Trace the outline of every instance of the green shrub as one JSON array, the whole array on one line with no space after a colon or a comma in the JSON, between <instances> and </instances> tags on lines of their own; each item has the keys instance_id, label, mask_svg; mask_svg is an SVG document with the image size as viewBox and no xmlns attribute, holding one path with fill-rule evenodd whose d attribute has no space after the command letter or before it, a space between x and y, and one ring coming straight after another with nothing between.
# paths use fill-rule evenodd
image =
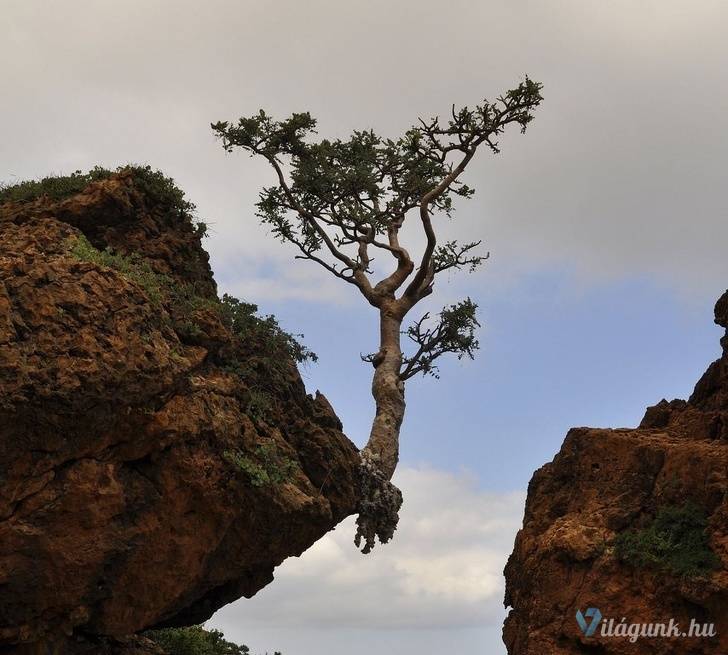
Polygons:
<instances>
[{"instance_id":1,"label":"green shrub","mask_svg":"<svg viewBox=\"0 0 728 655\"><path fill-rule=\"evenodd\" d=\"M108 178L113 172L98 166L85 173L78 171L66 176L51 176L37 180L24 181L13 185L3 185L0 189L0 204L7 202L29 202L44 196L52 200L61 200L80 192L87 187L90 183Z\"/></svg>"},{"instance_id":2,"label":"green shrub","mask_svg":"<svg viewBox=\"0 0 728 655\"><path fill-rule=\"evenodd\" d=\"M202 239L208 236L208 229L209 227L206 222L199 220L195 220L194 225L196 234Z\"/></svg>"},{"instance_id":3,"label":"green shrub","mask_svg":"<svg viewBox=\"0 0 728 655\"><path fill-rule=\"evenodd\" d=\"M225 293L220 302L220 311L223 322L233 333L243 339L261 343L265 345L264 352L273 354L286 353L298 364L310 361L317 361L317 355L301 344L295 337L304 337L300 334L293 335L286 332L281 328L274 316L270 315L262 317L257 316L258 308L255 304L243 302Z\"/></svg>"},{"instance_id":4,"label":"green shrub","mask_svg":"<svg viewBox=\"0 0 728 655\"><path fill-rule=\"evenodd\" d=\"M217 630L206 630L201 625L181 628L170 628L148 631L144 635L161 646L170 655L249 655L250 649L244 645L237 645L224 639L224 634ZM275 655L282 655L276 651Z\"/></svg>"},{"instance_id":5,"label":"green shrub","mask_svg":"<svg viewBox=\"0 0 728 655\"><path fill-rule=\"evenodd\" d=\"M193 224L194 230L201 238L207 235L207 224L194 218L196 208L194 204L186 199L183 191L177 187L173 179L164 175L161 171L154 170L148 165L125 165L112 170L97 166L85 173L79 170L69 175L50 176L42 179L25 181L12 185L0 185L0 204L7 202L30 202L43 196L56 201L65 199L82 191L91 183L109 178L112 174L129 171L133 174L135 185L152 204L159 205L169 212L182 218L189 218Z\"/></svg>"},{"instance_id":6,"label":"green shrub","mask_svg":"<svg viewBox=\"0 0 728 655\"><path fill-rule=\"evenodd\" d=\"M288 480L296 466L297 462L279 453L274 443L257 445L252 458L238 450L224 452L225 459L236 466L247 475L252 485L256 487L279 484Z\"/></svg>"},{"instance_id":7,"label":"green shrub","mask_svg":"<svg viewBox=\"0 0 728 655\"><path fill-rule=\"evenodd\" d=\"M704 510L695 504L688 502L681 506L667 506L660 509L652 522L642 529L628 531L618 535L614 542L615 554L619 560L638 568L652 568L684 577L703 576L719 566L720 561L710 548L707 532L707 520Z\"/></svg>"},{"instance_id":8,"label":"green shrub","mask_svg":"<svg viewBox=\"0 0 728 655\"><path fill-rule=\"evenodd\" d=\"M117 172L128 170L133 173L135 187L140 190L145 197L151 200L153 204L160 205L168 210L176 213L181 217L194 217L196 206L185 198L185 193L175 184L174 179L166 176L160 171L153 170L150 165L144 166L129 166L117 168Z\"/></svg>"}]
</instances>

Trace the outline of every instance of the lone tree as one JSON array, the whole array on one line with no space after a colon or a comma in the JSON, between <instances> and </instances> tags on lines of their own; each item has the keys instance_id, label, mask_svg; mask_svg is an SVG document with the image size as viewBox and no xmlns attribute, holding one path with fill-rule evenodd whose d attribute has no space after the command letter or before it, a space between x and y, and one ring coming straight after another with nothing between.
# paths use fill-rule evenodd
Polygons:
<instances>
[{"instance_id":1,"label":"lone tree","mask_svg":"<svg viewBox=\"0 0 728 655\"><path fill-rule=\"evenodd\" d=\"M311 141L308 137L315 133L316 121L307 113L295 113L279 123L263 112L234 122L220 122L210 125L228 153L238 147L267 160L276 174L276 183L261 190L257 215L279 240L292 243L298 250L297 258L316 262L332 275L355 287L379 313L380 334L379 351L363 358L374 365L372 392L377 407L368 443L361 453L362 484L356 545L364 538L364 552L370 552L377 536L383 544L391 538L396 527L401 494L390 482L398 462L400 429L405 411L404 382L419 373L437 375L436 359L447 353L473 358L476 348L476 304L469 299L443 309L436 318L425 315L403 331L403 320L418 302L432 293L437 275L446 271L463 269L474 270L488 257L476 254L480 241L461 244L454 240L438 245L432 217L438 213L452 216L454 195L469 199L475 191L461 182L460 177L481 146L498 154L498 138L509 124L517 124L524 133L541 101L542 85L528 78L492 103L486 100L473 109L453 107L446 126L437 118L422 120L397 140L381 138L372 131L355 131L350 139ZM400 241L400 233L406 221L417 215L426 239L422 254L415 259ZM374 253L380 251L393 259L391 268L379 281L372 280ZM411 354L403 354L400 336L405 335L415 344Z\"/></svg>"}]
</instances>

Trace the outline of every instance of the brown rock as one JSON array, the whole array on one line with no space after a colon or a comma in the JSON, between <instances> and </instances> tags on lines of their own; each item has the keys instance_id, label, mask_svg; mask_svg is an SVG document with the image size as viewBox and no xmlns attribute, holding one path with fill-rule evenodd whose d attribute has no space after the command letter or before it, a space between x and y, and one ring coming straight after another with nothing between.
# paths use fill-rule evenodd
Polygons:
<instances>
[{"instance_id":1,"label":"brown rock","mask_svg":"<svg viewBox=\"0 0 728 655\"><path fill-rule=\"evenodd\" d=\"M545 655L586 653L621 654L723 654L728 652L728 426L728 339L723 338L724 355L710 366L688 401L664 401L648 409L638 430L572 429L555 459L535 473L529 485L524 523L506 568L506 606L511 608L504 627L504 639L510 655ZM660 507L681 505L687 498L704 508L709 519L710 546L722 563L718 569L702 578L683 578L649 569L631 567L615 558L613 540L620 533L655 515ZM625 637L584 636L575 619L576 612L591 607L599 608L603 616L630 623L667 623L672 617L686 630L692 620L715 624L716 638L641 638L632 643ZM728 292L716 304L716 323L728 327Z\"/></svg>"},{"instance_id":2,"label":"brown rock","mask_svg":"<svg viewBox=\"0 0 728 655\"><path fill-rule=\"evenodd\" d=\"M308 396L292 361L281 367L286 373L265 386L271 410L263 417L246 414L252 392L261 391L233 372L229 363L255 362L256 346L236 339L212 312L192 316L198 329L194 338L175 328L175 307L155 305L143 287L114 269L76 259L69 250L74 237L83 233L98 249L111 245L118 253L140 253L154 269L212 299L216 286L191 221L155 204L138 188L130 171L93 184L71 199L0 205L0 646L27 652L146 652L137 644L122 648L117 641L150 626L188 624L206 619L221 606L242 596L250 597L272 580L274 568L289 556L298 555L355 509L358 454L327 402ZM232 452L255 459L261 444L287 463L283 481L259 485L228 456Z\"/></svg>"}]
</instances>

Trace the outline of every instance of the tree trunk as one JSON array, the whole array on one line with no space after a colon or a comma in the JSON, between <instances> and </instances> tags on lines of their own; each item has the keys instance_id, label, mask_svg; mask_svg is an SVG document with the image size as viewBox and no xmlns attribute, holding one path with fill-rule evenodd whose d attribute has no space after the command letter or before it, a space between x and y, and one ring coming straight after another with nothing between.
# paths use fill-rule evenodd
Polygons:
<instances>
[{"instance_id":1,"label":"tree trunk","mask_svg":"<svg viewBox=\"0 0 728 655\"><path fill-rule=\"evenodd\" d=\"M380 308L380 349L373 361L375 368L372 385L372 392L376 405L376 411L367 445L361 452L361 484L355 543L365 553L371 552L377 538L383 543L387 543L393 536L398 524L398 513L402 503L402 493L390 481L396 469L399 457L399 434L405 411L404 384L399 377L402 360L400 341L401 324L406 310L405 305L392 299L383 303Z\"/></svg>"},{"instance_id":2,"label":"tree trunk","mask_svg":"<svg viewBox=\"0 0 728 655\"><path fill-rule=\"evenodd\" d=\"M400 337L402 317L390 307L385 305L381 308L380 321L380 349L375 359L375 369L372 385L372 392L376 405L376 411L368 442L361 454L370 458L388 481L392 478L399 459L399 435L405 411L404 384L399 377L402 360Z\"/></svg>"}]
</instances>

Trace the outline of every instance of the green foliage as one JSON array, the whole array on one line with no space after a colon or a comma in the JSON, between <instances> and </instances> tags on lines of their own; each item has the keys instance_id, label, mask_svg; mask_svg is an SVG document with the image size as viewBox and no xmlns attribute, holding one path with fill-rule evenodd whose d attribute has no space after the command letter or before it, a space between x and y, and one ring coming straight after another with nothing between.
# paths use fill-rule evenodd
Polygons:
<instances>
[{"instance_id":1,"label":"green foliage","mask_svg":"<svg viewBox=\"0 0 728 655\"><path fill-rule=\"evenodd\" d=\"M53 200L62 200L81 192L91 183L107 179L115 173L132 172L136 188L153 204L161 206L164 210L180 217L190 219L196 232L201 238L207 235L207 224L194 218L196 208L194 204L186 199L183 191L177 187L173 179L164 175L161 171L153 170L150 166L128 165L112 170L97 166L85 173L79 170L69 175L50 176L42 179L25 181L12 185L0 185L0 204L7 202L28 202L44 197Z\"/></svg>"},{"instance_id":2,"label":"green foliage","mask_svg":"<svg viewBox=\"0 0 728 655\"><path fill-rule=\"evenodd\" d=\"M78 260L92 263L114 269L127 278L140 285L144 290L152 304L160 306L165 296L165 291L171 284L170 278L155 272L150 266L146 260L136 253L125 255L115 253L109 248L102 251L95 248L84 235L79 235L71 240L70 254Z\"/></svg>"},{"instance_id":3,"label":"green foliage","mask_svg":"<svg viewBox=\"0 0 728 655\"><path fill-rule=\"evenodd\" d=\"M220 316L220 300L216 297L210 297L199 292L194 284L188 283L178 283L168 276L164 276L167 282L165 287L167 303L171 309L174 329L182 341L194 341L204 336L204 331L195 312L208 311Z\"/></svg>"},{"instance_id":4,"label":"green foliage","mask_svg":"<svg viewBox=\"0 0 728 655\"><path fill-rule=\"evenodd\" d=\"M194 222L195 233L202 239L208 236L209 232L208 231L209 227L204 221L198 220Z\"/></svg>"},{"instance_id":5,"label":"green foliage","mask_svg":"<svg viewBox=\"0 0 728 655\"><path fill-rule=\"evenodd\" d=\"M270 158L283 154L292 156L292 194L305 210L315 215L328 205L338 203L345 228L354 234L361 223L374 229L376 234L385 234L388 216L380 216L358 203L356 198L366 198L369 202L380 203L387 199L387 183L394 192L389 204L391 213L415 206L422 194L448 173L445 163L421 156L421 140L415 128L399 140L382 139L371 131L355 131L349 140L323 140L318 143L309 143L304 138L315 131L316 121L307 113L294 115L278 123L261 110L257 116L242 118L235 124L221 122L211 126L229 153L236 145ZM281 188L277 186L264 189L257 205L259 218L272 229L273 234L284 241L299 241L306 251L317 252L322 246L322 237L302 215L292 219L290 202ZM466 186L461 185L454 188L453 193L465 196L472 195ZM441 209L450 210L450 201L447 195L439 204Z\"/></svg>"},{"instance_id":6,"label":"green foliage","mask_svg":"<svg viewBox=\"0 0 728 655\"><path fill-rule=\"evenodd\" d=\"M472 256L469 253L480 245L480 241L467 243L462 245L455 241L449 241L435 249L432 259L435 273L439 273L450 269L460 270L466 267L471 274L488 259L489 253L484 256Z\"/></svg>"},{"instance_id":7,"label":"green foliage","mask_svg":"<svg viewBox=\"0 0 728 655\"><path fill-rule=\"evenodd\" d=\"M249 655L250 649L244 645L237 645L224 639L224 634L217 630L206 630L201 625L181 628L170 628L148 631L145 636L158 644L170 655ZM274 655L282 655L279 651Z\"/></svg>"},{"instance_id":8,"label":"green foliage","mask_svg":"<svg viewBox=\"0 0 728 655\"><path fill-rule=\"evenodd\" d=\"M181 284L168 275L155 272L144 258L136 253L125 255L114 252L108 248L102 251L95 248L83 234L69 239L70 254L78 260L112 268L128 279L140 285L153 305L159 308L170 307L176 317L173 327L182 339L202 336L202 328L194 321L194 312L201 310L213 311L232 333L245 342L255 344L256 356L266 364L269 371L279 375L273 382L279 382L281 370L290 357L298 364L317 360L317 356L297 340L296 336L285 332L272 314L262 317L255 315L259 307L250 303L246 303L226 294L220 299L200 295L193 284ZM228 365L229 370L245 377L254 372L236 361ZM258 409L263 410L262 404L258 403Z\"/></svg>"},{"instance_id":9,"label":"green foliage","mask_svg":"<svg viewBox=\"0 0 728 655\"><path fill-rule=\"evenodd\" d=\"M297 363L314 362L318 360L317 355L301 344L295 337L304 337L300 334L293 335L286 332L281 328L274 316L270 315L260 317L256 315L258 309L257 305L241 301L225 293L219 305L220 314L224 324L235 334L245 340L250 340L264 345L263 352L274 353L285 353Z\"/></svg>"},{"instance_id":10,"label":"green foliage","mask_svg":"<svg viewBox=\"0 0 728 655\"><path fill-rule=\"evenodd\" d=\"M263 111L235 122L221 121L210 125L228 153L239 147L266 158L272 163L282 156L291 157L291 177L290 194L280 185L263 189L258 205L258 215L280 239L295 243L309 254L321 249L322 233L312 227L312 217L343 229L345 241L351 243L364 228L378 235L386 234L392 219L419 205L423 197L440 183L454 169L446 155L457 151L465 153L483 143L497 153L498 147L495 139L510 122L520 125L523 131L533 117L532 112L541 102L541 84L527 79L493 103L485 101L473 109L466 107L452 113L452 117L444 127L437 118L421 121L396 140L379 137L372 130L355 131L348 140L324 139L316 144L307 138L316 132L316 120L307 113L294 113L287 119L276 121ZM451 214L453 196L470 197L474 191L455 179L442 193L431 200L435 208Z\"/></svg>"},{"instance_id":11,"label":"green foliage","mask_svg":"<svg viewBox=\"0 0 728 655\"><path fill-rule=\"evenodd\" d=\"M136 187L141 191L143 195L154 203L160 205L182 217L192 218L196 210L196 206L185 198L185 193L175 184L174 179L166 176L162 172L153 170L150 165L136 166L120 167L117 172L129 170L133 173ZM196 224L204 226L204 222Z\"/></svg>"},{"instance_id":12,"label":"green foliage","mask_svg":"<svg viewBox=\"0 0 728 655\"><path fill-rule=\"evenodd\" d=\"M14 185L5 186L0 192L0 201L28 202L44 197L54 200L61 200L83 191L91 183L107 179L115 173L129 171L133 173L135 181L139 187L153 202L174 206L181 212L191 214L196 207L184 199L184 192L177 188L173 179L167 177L159 171L155 171L148 166L121 166L114 171L98 166L85 173L79 170L69 175L48 176L39 180L24 181Z\"/></svg>"},{"instance_id":13,"label":"green foliage","mask_svg":"<svg viewBox=\"0 0 728 655\"><path fill-rule=\"evenodd\" d=\"M258 487L269 485L281 484L290 478L291 474L297 465L297 462L280 453L273 442L257 445L252 458L238 450L224 452L225 459L236 466L247 475L252 485Z\"/></svg>"},{"instance_id":14,"label":"green foliage","mask_svg":"<svg viewBox=\"0 0 728 655\"><path fill-rule=\"evenodd\" d=\"M404 381L419 373L439 377L438 366L433 362L446 353L455 353L458 359L465 357L473 359L475 351L479 349L479 343L475 336L476 330L480 325L476 318L477 305L469 298L441 310L434 327L427 327L430 317L428 312L403 333L418 346L417 351L410 356L404 357L400 376Z\"/></svg>"},{"instance_id":15,"label":"green foliage","mask_svg":"<svg viewBox=\"0 0 728 655\"><path fill-rule=\"evenodd\" d=\"M44 196L52 200L61 200L80 192L93 182L105 179L111 175L111 171L98 166L85 173L78 171L66 176L51 176L38 180L24 181L14 185L3 186L0 190L0 204L7 202L29 202Z\"/></svg>"},{"instance_id":16,"label":"green foliage","mask_svg":"<svg viewBox=\"0 0 728 655\"><path fill-rule=\"evenodd\" d=\"M272 409L272 401L271 396L259 389L254 388L249 390L248 399L246 406L246 413L254 420L264 420L270 417Z\"/></svg>"},{"instance_id":17,"label":"green foliage","mask_svg":"<svg viewBox=\"0 0 728 655\"><path fill-rule=\"evenodd\" d=\"M651 523L642 529L628 531L618 535L614 542L615 554L619 560L638 568L652 568L684 577L703 576L719 566L720 560L710 548L707 533L707 520L704 510L695 504L688 502L681 506L667 506L660 509Z\"/></svg>"}]
</instances>

